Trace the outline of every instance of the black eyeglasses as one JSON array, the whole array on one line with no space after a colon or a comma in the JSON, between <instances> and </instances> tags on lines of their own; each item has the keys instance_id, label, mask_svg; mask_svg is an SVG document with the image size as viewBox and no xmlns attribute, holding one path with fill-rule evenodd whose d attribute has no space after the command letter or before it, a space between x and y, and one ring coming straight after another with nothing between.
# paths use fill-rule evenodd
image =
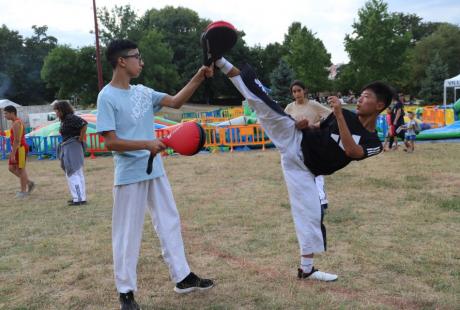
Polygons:
<instances>
[{"instance_id":1,"label":"black eyeglasses","mask_svg":"<svg viewBox=\"0 0 460 310\"><path fill-rule=\"evenodd\" d=\"M142 61L142 57L140 53L136 53L138 54L128 55L124 55L120 57L124 58L135 58L140 61Z\"/></svg>"}]
</instances>

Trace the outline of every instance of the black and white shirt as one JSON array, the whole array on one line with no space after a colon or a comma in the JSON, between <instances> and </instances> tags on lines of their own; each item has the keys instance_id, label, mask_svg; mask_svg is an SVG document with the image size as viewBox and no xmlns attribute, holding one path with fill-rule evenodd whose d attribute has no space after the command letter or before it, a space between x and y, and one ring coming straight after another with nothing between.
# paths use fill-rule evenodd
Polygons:
<instances>
[{"instance_id":1,"label":"black and white shirt","mask_svg":"<svg viewBox=\"0 0 460 310\"><path fill-rule=\"evenodd\" d=\"M87 125L89 123L88 122L80 117L75 115L76 114L67 114L61 122L60 130L59 131L64 141L68 140L69 138L76 137L80 136L80 132L83 126Z\"/></svg>"},{"instance_id":2,"label":"black and white shirt","mask_svg":"<svg viewBox=\"0 0 460 310\"><path fill-rule=\"evenodd\" d=\"M356 114L348 110L343 110L344 117L350 132L355 142L364 148L364 156L359 159L354 159L347 156L340 138L339 129L335 115L332 112L325 120L321 122L319 129L315 130L308 129L303 131L303 136L301 144L305 164L314 175L329 175L349 164L353 160L361 160L371 156L379 154L382 150L382 145L378 137L377 132L370 132L364 128Z\"/></svg>"}]
</instances>

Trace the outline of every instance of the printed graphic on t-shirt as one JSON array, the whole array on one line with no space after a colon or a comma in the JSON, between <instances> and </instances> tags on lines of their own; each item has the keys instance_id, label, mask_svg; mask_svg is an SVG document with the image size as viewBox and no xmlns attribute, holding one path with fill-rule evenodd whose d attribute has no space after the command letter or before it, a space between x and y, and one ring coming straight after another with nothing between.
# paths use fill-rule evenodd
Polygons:
<instances>
[{"instance_id":1,"label":"printed graphic on t-shirt","mask_svg":"<svg viewBox=\"0 0 460 310\"><path fill-rule=\"evenodd\" d=\"M340 148L345 151L345 149L341 140L340 135L332 133L331 132L331 137L335 142L339 144ZM361 138L361 136L352 134L352 137L355 143L358 144Z\"/></svg>"},{"instance_id":2,"label":"printed graphic on t-shirt","mask_svg":"<svg viewBox=\"0 0 460 310\"><path fill-rule=\"evenodd\" d=\"M137 121L142 118L145 114L147 112L152 109L151 94L152 90L146 87L140 86L136 86L133 91L133 93L130 99L133 105L131 116L135 121Z\"/></svg>"}]
</instances>

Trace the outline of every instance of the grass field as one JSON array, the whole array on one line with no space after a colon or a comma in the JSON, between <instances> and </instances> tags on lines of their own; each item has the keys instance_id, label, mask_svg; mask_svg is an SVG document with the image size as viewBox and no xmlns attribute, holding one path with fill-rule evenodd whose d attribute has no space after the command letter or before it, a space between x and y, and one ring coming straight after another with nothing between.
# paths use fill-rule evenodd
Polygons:
<instances>
[{"instance_id":1,"label":"grass field","mask_svg":"<svg viewBox=\"0 0 460 310\"><path fill-rule=\"evenodd\" d=\"M138 291L135 297L144 309L460 309L460 177L459 144L424 144L417 147L415 154L407 154L401 151L384 154L349 166L326 179L330 207L325 219L328 230L328 253L316 256L315 265L323 270L337 273L340 279L332 284L297 280L298 248L278 154L275 150L211 154L201 154L190 158L174 156L164 160L181 216L184 240L189 262L195 272L215 279L216 285L211 291L180 296L173 292L167 269L162 259L158 240L147 215L138 269ZM110 156L85 161L89 205L69 208L65 203L69 196L64 176L57 161L39 161L32 159L28 167L30 174L37 184L36 191L27 199L19 201L14 198L18 182L7 170L7 161L0 161L0 309L118 309L118 304L112 270L111 233L111 197L113 165Z\"/></svg>"}]
</instances>

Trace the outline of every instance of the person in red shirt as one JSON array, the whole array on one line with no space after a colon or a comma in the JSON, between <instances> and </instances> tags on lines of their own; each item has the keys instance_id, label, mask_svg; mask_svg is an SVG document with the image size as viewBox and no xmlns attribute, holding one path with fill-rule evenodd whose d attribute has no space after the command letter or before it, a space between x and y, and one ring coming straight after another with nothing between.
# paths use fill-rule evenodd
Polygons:
<instances>
[{"instance_id":1,"label":"person in red shirt","mask_svg":"<svg viewBox=\"0 0 460 310\"><path fill-rule=\"evenodd\" d=\"M25 168L28 149L28 146L25 140L25 130L23 122L17 115L17 111L15 107L11 105L4 107L4 114L6 119L12 121L12 126L10 130L10 139L12 147L12 150L9 157L9 171L19 178L21 190L16 195L17 198L24 198L33 191L35 186L34 182L29 179Z\"/></svg>"},{"instance_id":2,"label":"person in red shirt","mask_svg":"<svg viewBox=\"0 0 460 310\"><path fill-rule=\"evenodd\" d=\"M395 144L395 148L397 148L397 143L398 143L395 131L395 127L392 121L392 111L391 107L388 107L387 110L386 121L388 128L386 136L384 141L384 145L383 147L384 151L390 151L393 143Z\"/></svg>"}]
</instances>

